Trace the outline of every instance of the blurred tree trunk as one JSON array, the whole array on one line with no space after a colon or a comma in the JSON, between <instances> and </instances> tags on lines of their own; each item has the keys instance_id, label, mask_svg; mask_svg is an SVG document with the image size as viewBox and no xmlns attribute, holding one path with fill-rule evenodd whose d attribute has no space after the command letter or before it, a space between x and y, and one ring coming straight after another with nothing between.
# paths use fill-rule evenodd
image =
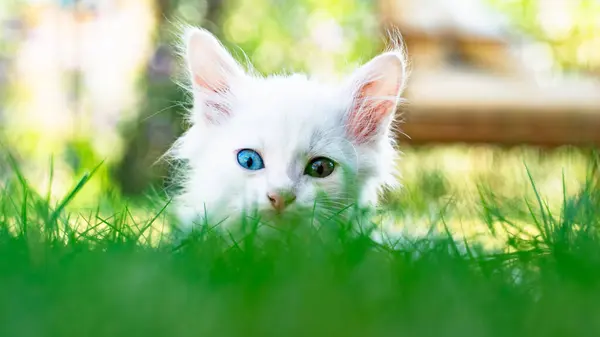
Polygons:
<instances>
[{"instance_id":1,"label":"blurred tree trunk","mask_svg":"<svg viewBox=\"0 0 600 337\"><path fill-rule=\"evenodd\" d=\"M170 20L176 12L178 7L191 0L157 0L158 19L156 49L142 82L144 89L141 112L137 121L132 125L127 126L123 132L125 140L125 151L123 159L112 171L123 193L127 195L138 195L151 186L166 182L165 178L171 174L169 165L163 162L156 162L167 150L173 142L183 131L181 116L184 111L183 105L188 103L185 93L173 82L173 76L176 71L177 64L173 50L174 38ZM202 20L209 30L216 31L222 22L221 18L224 0L206 0L206 16ZM202 0L192 0L197 3Z\"/></svg>"}]
</instances>

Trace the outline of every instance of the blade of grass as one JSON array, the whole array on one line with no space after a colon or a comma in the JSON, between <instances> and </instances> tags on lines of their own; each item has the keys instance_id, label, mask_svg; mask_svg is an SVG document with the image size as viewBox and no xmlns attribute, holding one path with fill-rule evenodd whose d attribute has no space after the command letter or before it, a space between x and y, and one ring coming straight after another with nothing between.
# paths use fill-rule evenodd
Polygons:
<instances>
[{"instance_id":1,"label":"blade of grass","mask_svg":"<svg viewBox=\"0 0 600 337\"><path fill-rule=\"evenodd\" d=\"M76 185L58 205L52 213L50 219L50 225L52 226L58 218L60 214L64 209L73 199L78 193L89 181L98 170L104 162L103 161L95 167L91 172L85 173Z\"/></svg>"},{"instance_id":2,"label":"blade of grass","mask_svg":"<svg viewBox=\"0 0 600 337\"><path fill-rule=\"evenodd\" d=\"M169 199L165 204L159 211L141 230L138 234L135 240L139 240L139 239L154 223L158 218L164 212L171 202L172 199Z\"/></svg>"}]
</instances>

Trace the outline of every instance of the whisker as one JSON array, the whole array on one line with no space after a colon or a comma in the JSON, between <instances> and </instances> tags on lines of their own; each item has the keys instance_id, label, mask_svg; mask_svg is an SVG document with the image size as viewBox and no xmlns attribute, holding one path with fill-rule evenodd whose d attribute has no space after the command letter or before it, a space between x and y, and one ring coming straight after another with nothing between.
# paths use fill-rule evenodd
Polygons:
<instances>
[{"instance_id":1,"label":"whisker","mask_svg":"<svg viewBox=\"0 0 600 337\"><path fill-rule=\"evenodd\" d=\"M169 106L165 107L154 113L141 119L139 123L143 123L152 118L169 109L177 107L184 108L186 107L184 102L175 102L175 103Z\"/></svg>"}]
</instances>

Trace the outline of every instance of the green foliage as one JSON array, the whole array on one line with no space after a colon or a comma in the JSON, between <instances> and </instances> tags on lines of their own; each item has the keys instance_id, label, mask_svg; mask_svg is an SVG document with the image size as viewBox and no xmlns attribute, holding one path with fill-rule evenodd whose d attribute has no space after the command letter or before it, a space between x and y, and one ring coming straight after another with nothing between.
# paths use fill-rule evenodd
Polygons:
<instances>
[{"instance_id":1,"label":"green foliage","mask_svg":"<svg viewBox=\"0 0 600 337\"><path fill-rule=\"evenodd\" d=\"M600 55L598 51L600 47L600 22L598 18L600 14L600 2L593 0L550 1L542 0L487 0L497 10L507 15L513 25L536 40L550 52L556 69L574 71L600 71Z\"/></svg>"},{"instance_id":2,"label":"green foliage","mask_svg":"<svg viewBox=\"0 0 600 337\"><path fill-rule=\"evenodd\" d=\"M356 233L346 226L327 226L317 230L309 226L300 226L268 236L259 235L253 227L243 238L234 240L205 228L180 241L173 241L170 236L162 236L160 241L150 241L152 228L166 209L147 204L144 211L153 213L147 221L138 222L127 205L108 218L101 209L90 215L67 210L67 205L93 174L86 175L57 205L34 193L12 160L14 179L8 181L0 197L0 335L5 336L287 336L535 336L562 335L569 336L598 335L600 328L596 319L600 313L600 249L599 225L600 190L593 183L587 184L574 196L566 196L560 213L550 212L531 179L531 184L537 198L513 204L480 186L482 221L494 232L500 223L509 251L484 251L473 241L458 242L447 236L431 236L410 240L401 239L395 245L376 243L366 234ZM519 216L539 228L538 234L524 235L513 221L514 214L523 212ZM89 226L77 228L77 213Z\"/></svg>"},{"instance_id":3,"label":"green foliage","mask_svg":"<svg viewBox=\"0 0 600 337\"><path fill-rule=\"evenodd\" d=\"M226 2L223 17L223 30L222 35L227 43L234 44L246 52L250 60L260 72L271 73L284 69L298 71L317 70L321 67L333 71L347 71L353 67L356 62L368 59L382 46L383 40L380 36L378 20L375 14L375 2L356 0L345 1L329 0L284 1L274 0L235 0Z\"/></svg>"}]
</instances>

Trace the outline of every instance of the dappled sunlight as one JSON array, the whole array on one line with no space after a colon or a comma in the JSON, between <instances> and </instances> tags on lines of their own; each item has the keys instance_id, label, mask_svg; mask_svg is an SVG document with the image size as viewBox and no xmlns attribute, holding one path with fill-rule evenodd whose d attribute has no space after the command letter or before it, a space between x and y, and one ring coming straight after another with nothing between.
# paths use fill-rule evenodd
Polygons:
<instances>
[{"instance_id":1,"label":"dappled sunlight","mask_svg":"<svg viewBox=\"0 0 600 337\"><path fill-rule=\"evenodd\" d=\"M538 40L540 45L548 48L553 56L551 60L553 70L562 69L591 71L598 74L600 70L600 23L597 16L600 11L600 3L596 0L555 0L551 1L535 0L522 1L508 0L486 0L502 13L508 14L512 22ZM534 67L536 62L535 58L530 58L525 60Z\"/></svg>"},{"instance_id":2,"label":"dappled sunlight","mask_svg":"<svg viewBox=\"0 0 600 337\"><path fill-rule=\"evenodd\" d=\"M354 68L360 61L364 61L377 49L382 47L384 41L380 35L375 14L375 6L363 1L308 1L296 3L281 2L276 6L268 6L264 1L246 0L236 0L228 3L226 11L228 17L224 25L224 37L245 50L252 50L249 56L258 70L267 74L285 69L289 71L305 71L324 78L338 77Z\"/></svg>"},{"instance_id":3,"label":"dappled sunlight","mask_svg":"<svg viewBox=\"0 0 600 337\"><path fill-rule=\"evenodd\" d=\"M31 5L24 9L34 15L34 19L27 22L25 39L19 44L15 60L14 94L4 106L10 118L5 118L5 136L21 159L27 162L24 166L27 175L41 191L46 189L49 183L48 174L50 157L54 156L55 164L52 191L58 195L63 194L78 177L71 177L65 159L68 163L68 143L79 140L89 143L95 156L109 163L121 159L123 147L119 125L135 117L140 99L136 84L152 50L151 38L155 23L153 9L149 1L129 1L120 3L106 4L94 10L83 8L76 11L51 5Z\"/></svg>"}]
</instances>

